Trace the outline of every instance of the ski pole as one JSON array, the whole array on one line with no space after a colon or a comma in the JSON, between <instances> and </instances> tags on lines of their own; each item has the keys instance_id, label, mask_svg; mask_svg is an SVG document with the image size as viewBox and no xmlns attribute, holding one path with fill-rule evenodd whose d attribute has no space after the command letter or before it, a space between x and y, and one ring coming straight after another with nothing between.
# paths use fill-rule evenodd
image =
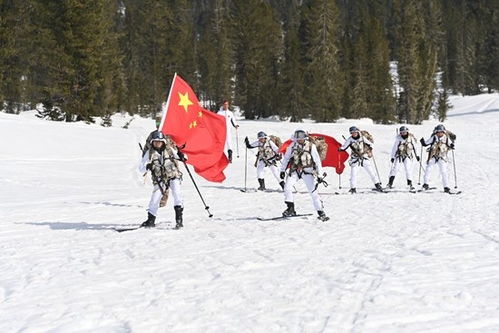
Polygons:
<instances>
[{"instance_id":1,"label":"ski pole","mask_svg":"<svg viewBox=\"0 0 499 333\"><path fill-rule=\"evenodd\" d=\"M457 189L458 188L457 183L457 174L456 169L455 156L453 148L452 150L452 154L453 164L454 173L455 183L455 187L453 188Z\"/></svg>"},{"instance_id":2,"label":"ski pole","mask_svg":"<svg viewBox=\"0 0 499 333\"><path fill-rule=\"evenodd\" d=\"M419 163L420 167L419 167L418 184L419 185L421 185L421 174L422 164L421 159L423 155L423 146L421 146L420 160Z\"/></svg>"},{"instance_id":3,"label":"ski pole","mask_svg":"<svg viewBox=\"0 0 499 333\"><path fill-rule=\"evenodd\" d=\"M378 182L382 182L381 181L377 165L374 155L374 152L373 154L371 150L372 156L372 157L374 164L375 168L378 178Z\"/></svg>"},{"instance_id":4,"label":"ski pole","mask_svg":"<svg viewBox=\"0 0 499 333\"><path fill-rule=\"evenodd\" d=\"M238 137L238 129L236 126L236 148L237 158L239 158L239 149L238 140L239 142Z\"/></svg>"},{"instance_id":5,"label":"ski pole","mask_svg":"<svg viewBox=\"0 0 499 333\"><path fill-rule=\"evenodd\" d=\"M246 146L245 153L245 170L244 187L244 192L248 191L247 190L247 159L248 149Z\"/></svg>"},{"instance_id":6,"label":"ski pole","mask_svg":"<svg viewBox=\"0 0 499 333\"><path fill-rule=\"evenodd\" d=\"M338 174L339 182L339 189L342 189L341 180L341 174Z\"/></svg>"},{"instance_id":7,"label":"ski pole","mask_svg":"<svg viewBox=\"0 0 499 333\"><path fill-rule=\"evenodd\" d=\"M142 156L144 156L144 150L140 142L138 144L140 149L142 153ZM146 171L143 175L143 182L144 184L146 183L147 169Z\"/></svg>"},{"instance_id":8,"label":"ski pole","mask_svg":"<svg viewBox=\"0 0 499 333\"><path fill-rule=\"evenodd\" d=\"M196 183L189 168L188 167L185 160L183 158L182 161L193 183L201 199L201 200L205 207L204 207L205 209L208 213L210 218L213 217L213 213L212 215L209 210L209 206L207 206L204 200ZM177 147L178 150L180 150L180 147Z\"/></svg>"}]
</instances>

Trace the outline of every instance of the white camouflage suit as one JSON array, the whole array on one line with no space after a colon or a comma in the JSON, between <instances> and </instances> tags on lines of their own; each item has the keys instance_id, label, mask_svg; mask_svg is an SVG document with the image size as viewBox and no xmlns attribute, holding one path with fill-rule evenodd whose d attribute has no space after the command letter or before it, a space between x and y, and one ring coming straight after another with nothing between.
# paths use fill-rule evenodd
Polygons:
<instances>
[{"instance_id":1,"label":"white camouflage suit","mask_svg":"<svg viewBox=\"0 0 499 333\"><path fill-rule=\"evenodd\" d=\"M229 110L224 110L223 105L217 113L217 114L226 118L226 136L225 149L226 151L231 150L233 151L232 140L232 128L238 126L238 124L235 117L233 112Z\"/></svg>"},{"instance_id":2,"label":"white camouflage suit","mask_svg":"<svg viewBox=\"0 0 499 333\"><path fill-rule=\"evenodd\" d=\"M396 176L401 164L405 165L404 166L407 180L412 181L413 158L415 155L415 147L417 143L416 140L412 134L408 133L407 137L403 138L400 134L396 136L395 142L392 149L391 157L394 161L389 176Z\"/></svg>"},{"instance_id":3,"label":"white camouflage suit","mask_svg":"<svg viewBox=\"0 0 499 333\"><path fill-rule=\"evenodd\" d=\"M356 139L351 136L347 139L345 143L339 149L343 151L350 147L352 151L350 158L349 165L351 166L350 183L350 188L356 188L357 180L357 175L359 167L363 167L366 171L374 184L376 184L380 182L375 173L371 164L371 160L368 156L368 151L366 145L373 148L373 143L369 140L359 133L359 135Z\"/></svg>"},{"instance_id":4,"label":"white camouflage suit","mask_svg":"<svg viewBox=\"0 0 499 333\"><path fill-rule=\"evenodd\" d=\"M428 184L431 172L431 171L436 163L439 168L441 176L442 181L444 188L449 188L448 173L448 159L447 154L450 148L450 140L446 134L443 135L439 138L436 134L432 134L432 135L429 139L425 140L425 145L430 145L429 152L429 159L426 168L424 178L424 184Z\"/></svg>"},{"instance_id":5,"label":"white camouflage suit","mask_svg":"<svg viewBox=\"0 0 499 333\"><path fill-rule=\"evenodd\" d=\"M154 186L151 198L149 203L148 212L157 217L157 214L161 199L163 195L162 190L167 192L171 189L174 201L174 206L183 206L183 201L181 193L181 184L182 174L178 167L177 160L180 160L175 149L167 145L163 151L159 152L153 148L149 149L142 158L139 168L140 173L145 173L147 169L147 165L151 162L151 174Z\"/></svg>"},{"instance_id":6,"label":"white camouflage suit","mask_svg":"<svg viewBox=\"0 0 499 333\"><path fill-rule=\"evenodd\" d=\"M258 140L250 144L251 147L258 148L258 157L256 165L257 169L257 178L264 179L265 167L269 167L272 173L279 183L281 180L279 174L279 168L277 165L277 159L279 156L279 149L272 140L266 137L266 141L263 143Z\"/></svg>"},{"instance_id":7,"label":"white camouflage suit","mask_svg":"<svg viewBox=\"0 0 499 333\"><path fill-rule=\"evenodd\" d=\"M285 182L284 190L285 200L287 202L294 202L293 189L294 185L301 179L303 180L311 196L315 210L319 211L323 211L323 204L316 188L316 181L314 175L323 175L323 170L319 154L315 145L311 143L308 139L304 141L304 144L299 144L294 138L293 141L287 149L284 155L281 166L281 172L285 172L289 162L291 162L289 174ZM303 168L299 167L303 164Z\"/></svg>"}]
</instances>

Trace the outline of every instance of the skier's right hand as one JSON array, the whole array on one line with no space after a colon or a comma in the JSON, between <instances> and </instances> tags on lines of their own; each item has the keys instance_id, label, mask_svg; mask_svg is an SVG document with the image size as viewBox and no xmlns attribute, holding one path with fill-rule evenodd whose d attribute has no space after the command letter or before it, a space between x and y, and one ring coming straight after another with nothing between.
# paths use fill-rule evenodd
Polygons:
<instances>
[{"instance_id":1,"label":"skier's right hand","mask_svg":"<svg viewBox=\"0 0 499 333\"><path fill-rule=\"evenodd\" d=\"M251 148L252 148L249 142L248 136L247 138L246 136L244 141L246 146L246 147L250 149Z\"/></svg>"},{"instance_id":2,"label":"skier's right hand","mask_svg":"<svg viewBox=\"0 0 499 333\"><path fill-rule=\"evenodd\" d=\"M394 163L395 159L393 158L391 158L390 162L391 160L391 163Z\"/></svg>"},{"instance_id":3,"label":"skier's right hand","mask_svg":"<svg viewBox=\"0 0 499 333\"><path fill-rule=\"evenodd\" d=\"M422 138L421 137L420 142L422 146L426 146L426 144L424 138Z\"/></svg>"},{"instance_id":4,"label":"skier's right hand","mask_svg":"<svg viewBox=\"0 0 499 333\"><path fill-rule=\"evenodd\" d=\"M285 178L285 173L286 172L282 171L280 173L280 178L283 179Z\"/></svg>"},{"instance_id":5,"label":"skier's right hand","mask_svg":"<svg viewBox=\"0 0 499 333\"><path fill-rule=\"evenodd\" d=\"M418 156L416 156L416 160L419 162L420 161L420 157Z\"/></svg>"},{"instance_id":6,"label":"skier's right hand","mask_svg":"<svg viewBox=\"0 0 499 333\"><path fill-rule=\"evenodd\" d=\"M152 170L152 163L148 163L146 166L146 170Z\"/></svg>"},{"instance_id":7,"label":"skier's right hand","mask_svg":"<svg viewBox=\"0 0 499 333\"><path fill-rule=\"evenodd\" d=\"M340 152L345 151L343 149L339 148L338 147L338 152Z\"/></svg>"}]
</instances>

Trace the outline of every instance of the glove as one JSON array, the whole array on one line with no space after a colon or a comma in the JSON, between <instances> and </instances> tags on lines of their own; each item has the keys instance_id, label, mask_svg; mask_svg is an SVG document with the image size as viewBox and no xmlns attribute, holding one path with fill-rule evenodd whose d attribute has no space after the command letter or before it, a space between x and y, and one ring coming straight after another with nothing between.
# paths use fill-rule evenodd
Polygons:
<instances>
[{"instance_id":1,"label":"glove","mask_svg":"<svg viewBox=\"0 0 499 333\"><path fill-rule=\"evenodd\" d=\"M338 147L338 152L340 152L345 151L343 149L339 148Z\"/></svg>"},{"instance_id":2,"label":"glove","mask_svg":"<svg viewBox=\"0 0 499 333\"><path fill-rule=\"evenodd\" d=\"M280 174L280 178L283 179L284 179L286 175L284 171L281 171Z\"/></svg>"},{"instance_id":3,"label":"glove","mask_svg":"<svg viewBox=\"0 0 499 333\"><path fill-rule=\"evenodd\" d=\"M416 160L419 162L420 161L420 157L418 156L416 156Z\"/></svg>"},{"instance_id":4,"label":"glove","mask_svg":"<svg viewBox=\"0 0 499 333\"><path fill-rule=\"evenodd\" d=\"M452 143L448 146L451 147L449 148L453 150L455 146L454 147L454 143Z\"/></svg>"},{"instance_id":5,"label":"glove","mask_svg":"<svg viewBox=\"0 0 499 333\"><path fill-rule=\"evenodd\" d=\"M146 166L146 170L152 170L152 163L148 163Z\"/></svg>"},{"instance_id":6,"label":"glove","mask_svg":"<svg viewBox=\"0 0 499 333\"><path fill-rule=\"evenodd\" d=\"M394 163L395 159L393 158L391 158L390 162L391 160L391 163Z\"/></svg>"},{"instance_id":7,"label":"glove","mask_svg":"<svg viewBox=\"0 0 499 333\"><path fill-rule=\"evenodd\" d=\"M182 151L178 150L177 153L178 156L180 161L185 161L186 159L185 160L185 155Z\"/></svg>"},{"instance_id":8,"label":"glove","mask_svg":"<svg viewBox=\"0 0 499 333\"><path fill-rule=\"evenodd\" d=\"M245 142L247 148L249 149L254 148L250 145L248 137L245 137L244 143Z\"/></svg>"},{"instance_id":9,"label":"glove","mask_svg":"<svg viewBox=\"0 0 499 333\"><path fill-rule=\"evenodd\" d=\"M422 138L421 137L420 142L422 146L426 146L426 144L424 138Z\"/></svg>"}]
</instances>

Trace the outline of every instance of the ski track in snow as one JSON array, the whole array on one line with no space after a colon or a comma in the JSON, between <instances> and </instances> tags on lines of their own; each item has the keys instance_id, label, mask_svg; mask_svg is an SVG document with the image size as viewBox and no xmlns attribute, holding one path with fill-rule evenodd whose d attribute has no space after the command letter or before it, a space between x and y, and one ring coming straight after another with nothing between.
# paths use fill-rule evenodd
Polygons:
<instances>
[{"instance_id":1,"label":"ski track in snow","mask_svg":"<svg viewBox=\"0 0 499 333\"><path fill-rule=\"evenodd\" d=\"M499 332L499 238L498 143L499 116L492 113L449 118L445 125L458 135L456 155L460 196L443 194L436 168L432 176L435 193L394 193L365 195L336 195L339 177L327 167L329 188L319 187L330 222L319 222L315 215L279 221L257 221L256 217L279 216L285 207L281 191L241 193L244 186L244 149L226 171L227 179L223 184L209 183L194 176L214 217L210 220L186 172L183 184L185 229L172 231L174 214L171 202L159 211L158 228L117 233L111 228L135 226L145 219L152 185L136 171L139 155L137 142L145 138L153 124L150 120L135 119L129 130L77 124L66 124L40 121L28 113L20 116L0 114L0 142L7 142L0 151L0 315L0 332ZM339 139L352 123L368 130L375 136L375 157L384 185L389 171L389 155L397 126L374 125L366 120L344 121L333 124L299 124L272 122L241 121L240 142L247 135L252 139L260 129L285 139L297 128L330 134ZM297 212L313 212L312 204L303 184L299 184L295 196ZM483 109L498 101L482 98L479 104L475 98L466 110L466 99L460 100L460 114ZM248 152L248 189L255 189L254 152ZM410 126L416 137L427 136L436 123L429 121L419 126ZM368 192L372 186L362 170L359 174L359 189ZM278 189L277 181L267 172L266 182L268 189ZM394 183L400 190L404 189L404 175L399 173ZM342 177L343 191L348 190L349 167ZM487 150L479 148L488 137ZM31 133L38 133L40 140L32 140ZM454 186L453 171L450 167L449 176ZM418 171L415 167L413 177L416 184Z\"/></svg>"}]
</instances>

